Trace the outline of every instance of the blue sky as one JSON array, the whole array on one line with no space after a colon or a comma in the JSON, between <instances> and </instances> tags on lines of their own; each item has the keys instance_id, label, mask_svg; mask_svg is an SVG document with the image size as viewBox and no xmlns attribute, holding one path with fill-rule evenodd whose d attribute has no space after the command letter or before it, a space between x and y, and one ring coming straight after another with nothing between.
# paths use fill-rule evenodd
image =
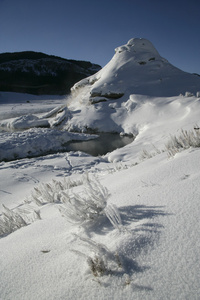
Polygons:
<instances>
[{"instance_id":1,"label":"blue sky","mask_svg":"<svg viewBox=\"0 0 200 300\"><path fill-rule=\"evenodd\" d=\"M170 0L166 1L158 0L87 0L14 0L0 0L0 53L29 50L38 51L59 56L70 59L87 60L104 66L113 56L115 48L124 44L130 39L134 37L141 37L149 39L161 55L174 65L185 71L193 73L200 73L200 0Z\"/></svg>"}]
</instances>

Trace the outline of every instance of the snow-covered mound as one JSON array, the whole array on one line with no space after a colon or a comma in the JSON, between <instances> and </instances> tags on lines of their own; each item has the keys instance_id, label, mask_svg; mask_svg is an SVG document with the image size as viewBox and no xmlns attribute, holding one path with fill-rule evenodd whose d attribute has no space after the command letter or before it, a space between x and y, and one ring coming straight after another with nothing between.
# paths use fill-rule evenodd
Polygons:
<instances>
[{"instance_id":1,"label":"snow-covered mound","mask_svg":"<svg viewBox=\"0 0 200 300\"><path fill-rule=\"evenodd\" d=\"M196 75L184 72L170 64L166 59L162 58L152 44L147 39L132 39L125 45L117 48L114 56L111 60L105 67L95 74L75 84L72 90L71 102L68 105L70 116L65 123L65 130L85 132L91 131L104 132L115 132L123 134L131 134L137 137L135 142L128 146L140 149L146 147L146 144L151 144L153 138L155 145L159 140L163 146L170 134L174 134L178 129L191 129L195 124L199 122L200 96L200 78ZM123 149L119 151L127 151ZM146 136L145 140L142 138Z\"/></svg>"},{"instance_id":2,"label":"snow-covered mound","mask_svg":"<svg viewBox=\"0 0 200 300\"><path fill-rule=\"evenodd\" d=\"M89 105L85 105L76 104L71 112L72 118L69 119L66 124L66 129L71 130L83 131L87 132L88 128L102 132L117 132L124 136L126 134L136 136L133 142L122 148L114 151L108 155L110 161L129 160L144 149L152 151L155 146L161 150L172 134L176 135L181 129L186 130L190 130L197 124L199 124L200 98L195 96L159 97L153 97L141 95L130 95L128 99L123 101L124 98L110 101ZM78 105L81 109L78 110Z\"/></svg>"},{"instance_id":3,"label":"snow-covered mound","mask_svg":"<svg viewBox=\"0 0 200 300\"><path fill-rule=\"evenodd\" d=\"M88 92L86 96L91 102L104 101L108 99L114 99L122 97L123 95L138 94L154 96L176 96L187 91L195 93L200 89L200 79L197 75L186 73L170 64L167 60L161 57L150 41L145 39L133 38L125 45L115 49L115 54L109 63L105 67L95 74L75 84L71 91L75 91L81 87L88 87Z\"/></svg>"}]
</instances>

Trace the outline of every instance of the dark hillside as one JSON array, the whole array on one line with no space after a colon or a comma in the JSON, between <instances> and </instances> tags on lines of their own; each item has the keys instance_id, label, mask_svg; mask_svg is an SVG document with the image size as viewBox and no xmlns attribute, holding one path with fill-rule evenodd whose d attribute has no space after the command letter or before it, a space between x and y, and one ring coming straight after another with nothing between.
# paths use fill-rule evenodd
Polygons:
<instances>
[{"instance_id":1,"label":"dark hillside","mask_svg":"<svg viewBox=\"0 0 200 300\"><path fill-rule=\"evenodd\" d=\"M41 94L66 94L70 92L70 88L78 81L95 73L101 68L99 65L93 64L91 62L83 61L70 60L51 55L44 54L44 53L29 51L24 52L6 53L0 54L0 91L9 91L27 93L40 95Z\"/></svg>"}]
</instances>

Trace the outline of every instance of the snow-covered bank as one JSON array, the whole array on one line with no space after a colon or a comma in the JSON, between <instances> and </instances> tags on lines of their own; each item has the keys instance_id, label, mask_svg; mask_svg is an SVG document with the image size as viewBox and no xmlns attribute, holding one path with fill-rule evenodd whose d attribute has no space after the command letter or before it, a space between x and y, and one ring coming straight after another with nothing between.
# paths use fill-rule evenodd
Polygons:
<instances>
[{"instance_id":1,"label":"snow-covered bank","mask_svg":"<svg viewBox=\"0 0 200 300\"><path fill-rule=\"evenodd\" d=\"M5 160L11 160L23 158L28 157L32 157L44 155L50 153L55 153L60 151L64 151L68 142L75 140L87 140L92 139L98 137L95 135L91 135L76 133L70 133L70 132L53 129L34 128L29 130L21 132L13 132L9 133L5 132L0 134L0 161Z\"/></svg>"},{"instance_id":2,"label":"snow-covered bank","mask_svg":"<svg viewBox=\"0 0 200 300\"><path fill-rule=\"evenodd\" d=\"M32 113L32 114L37 113L43 113L47 112L60 105L64 105L66 102L66 96L60 96L56 95L56 96L45 95L39 96L28 94L17 93L7 92L0 92L0 103L1 107L0 116L0 120L3 120L16 117L21 116Z\"/></svg>"},{"instance_id":3,"label":"snow-covered bank","mask_svg":"<svg viewBox=\"0 0 200 300\"><path fill-rule=\"evenodd\" d=\"M122 148L107 154L108 161L127 161L138 157L142 150L154 151L156 146L161 151L171 135L177 134L181 129L188 130L199 124L200 98L195 96L159 97L154 97L139 95L130 95L129 99L125 101L118 99L117 102L104 102L93 105L84 105L79 103L78 97L73 99L73 111L70 107L66 108L55 107L50 111L45 113L29 114L25 116L5 119L0 122L0 126L7 129L18 128L26 128L44 124L51 126L51 129L38 128L34 128L30 130L16 133L1 132L0 137L0 159L13 159L14 155L19 158L45 154L51 151L61 151L63 148L62 144L73 139L84 140L90 137L79 134L73 134L67 131L73 131L86 132L90 129L105 132L117 132L123 134L131 134L136 137L132 143ZM39 111L43 104L36 104ZM63 128L63 131L56 130L56 124L58 128ZM31 156L28 152L31 151ZM47 102L43 100L44 104Z\"/></svg>"}]
</instances>

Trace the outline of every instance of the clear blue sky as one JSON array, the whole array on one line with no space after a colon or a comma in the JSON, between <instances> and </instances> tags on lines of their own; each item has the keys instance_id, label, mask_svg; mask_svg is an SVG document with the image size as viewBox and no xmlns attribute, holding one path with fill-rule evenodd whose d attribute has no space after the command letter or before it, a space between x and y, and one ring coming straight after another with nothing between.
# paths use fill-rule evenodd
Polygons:
<instances>
[{"instance_id":1,"label":"clear blue sky","mask_svg":"<svg viewBox=\"0 0 200 300\"><path fill-rule=\"evenodd\" d=\"M0 53L29 50L38 51L59 56L70 59L87 60L104 66L113 56L115 47L125 44L130 38L137 37L141 37L149 39L154 45L158 52L171 63L185 71L193 73L200 73L200 0L170 0L166 1L158 0L74 0L70 1L66 0L0 0Z\"/></svg>"}]
</instances>

